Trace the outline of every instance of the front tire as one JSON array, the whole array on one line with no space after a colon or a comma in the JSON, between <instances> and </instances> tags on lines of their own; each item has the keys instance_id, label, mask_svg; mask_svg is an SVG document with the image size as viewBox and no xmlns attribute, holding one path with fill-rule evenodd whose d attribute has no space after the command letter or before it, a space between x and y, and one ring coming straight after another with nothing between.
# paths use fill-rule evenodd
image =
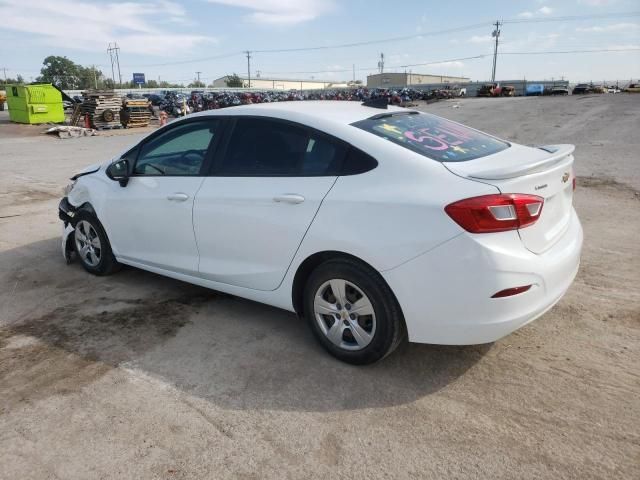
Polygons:
<instances>
[{"instance_id":1,"label":"front tire","mask_svg":"<svg viewBox=\"0 0 640 480\"><path fill-rule=\"evenodd\" d=\"M86 271L95 275L102 276L108 275L118 270L120 266L113 255L109 241L103 227L96 217L90 213L85 211L79 211L76 217L76 221L74 233L74 244L76 253L82 265Z\"/></svg>"},{"instance_id":2,"label":"front tire","mask_svg":"<svg viewBox=\"0 0 640 480\"><path fill-rule=\"evenodd\" d=\"M316 338L328 352L344 362L360 365L373 363L392 353L406 336L403 317L398 303L390 289L378 272L359 262L348 259L328 260L316 268L310 276L305 286L304 297L304 314Z\"/></svg>"}]
</instances>

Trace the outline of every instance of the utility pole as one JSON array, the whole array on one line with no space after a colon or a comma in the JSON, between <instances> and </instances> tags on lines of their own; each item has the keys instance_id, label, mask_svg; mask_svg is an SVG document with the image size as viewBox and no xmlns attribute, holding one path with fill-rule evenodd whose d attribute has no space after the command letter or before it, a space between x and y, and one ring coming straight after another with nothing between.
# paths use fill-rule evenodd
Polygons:
<instances>
[{"instance_id":1,"label":"utility pole","mask_svg":"<svg viewBox=\"0 0 640 480\"><path fill-rule=\"evenodd\" d=\"M502 24L497 20L495 24L495 29L492 33L492 35L495 39L494 55L493 60L493 64L491 82L494 83L495 81L496 65L499 40L500 32L500 27Z\"/></svg>"},{"instance_id":2,"label":"utility pole","mask_svg":"<svg viewBox=\"0 0 640 480\"><path fill-rule=\"evenodd\" d=\"M247 70L248 84L248 88L251 88L251 77L250 60L251 58L250 51L245 51L247 59Z\"/></svg>"},{"instance_id":3,"label":"utility pole","mask_svg":"<svg viewBox=\"0 0 640 480\"><path fill-rule=\"evenodd\" d=\"M379 72L381 75L384 71L384 53L380 53L380 60L378 63Z\"/></svg>"},{"instance_id":4,"label":"utility pole","mask_svg":"<svg viewBox=\"0 0 640 480\"><path fill-rule=\"evenodd\" d=\"M109 42L109 48L108 46L107 52L109 53L111 66L112 72L112 80L115 87L115 79L114 66L114 62L112 53L111 49L111 45Z\"/></svg>"},{"instance_id":5,"label":"utility pole","mask_svg":"<svg viewBox=\"0 0 640 480\"><path fill-rule=\"evenodd\" d=\"M200 74L203 72L198 71L196 72L195 72L197 76L197 81L199 85L200 82Z\"/></svg>"},{"instance_id":6,"label":"utility pole","mask_svg":"<svg viewBox=\"0 0 640 480\"><path fill-rule=\"evenodd\" d=\"M119 52L120 48L118 47L116 42L114 42L113 45L110 42L107 50L110 56L112 71L112 78L115 84L115 79L114 64L117 68L119 81L118 83L121 87L122 81L121 72L119 62Z\"/></svg>"},{"instance_id":7,"label":"utility pole","mask_svg":"<svg viewBox=\"0 0 640 480\"><path fill-rule=\"evenodd\" d=\"M7 69L5 68L3 68L4 76L4 83L6 86L7 82L7 75L6 73Z\"/></svg>"},{"instance_id":8,"label":"utility pole","mask_svg":"<svg viewBox=\"0 0 640 480\"><path fill-rule=\"evenodd\" d=\"M352 64L353 77L352 79L355 84L355 64Z\"/></svg>"},{"instance_id":9,"label":"utility pole","mask_svg":"<svg viewBox=\"0 0 640 480\"><path fill-rule=\"evenodd\" d=\"M98 88L97 83L97 79L96 66L94 65L92 66L94 77L94 86L97 91Z\"/></svg>"}]
</instances>

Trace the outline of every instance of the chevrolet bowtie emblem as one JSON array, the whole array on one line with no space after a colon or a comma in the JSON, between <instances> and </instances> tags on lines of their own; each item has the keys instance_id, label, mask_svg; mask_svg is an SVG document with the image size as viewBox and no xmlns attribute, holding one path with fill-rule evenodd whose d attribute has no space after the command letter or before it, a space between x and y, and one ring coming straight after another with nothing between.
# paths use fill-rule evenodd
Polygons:
<instances>
[{"instance_id":1,"label":"chevrolet bowtie emblem","mask_svg":"<svg viewBox=\"0 0 640 480\"><path fill-rule=\"evenodd\" d=\"M566 172L565 172L562 177L562 182L565 183L569 180L570 176L570 173Z\"/></svg>"}]
</instances>

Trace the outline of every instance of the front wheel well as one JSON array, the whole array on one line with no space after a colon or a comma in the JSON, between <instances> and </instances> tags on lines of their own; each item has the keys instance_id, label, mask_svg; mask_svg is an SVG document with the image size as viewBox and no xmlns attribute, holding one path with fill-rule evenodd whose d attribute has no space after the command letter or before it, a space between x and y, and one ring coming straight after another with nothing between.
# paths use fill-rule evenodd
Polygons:
<instances>
[{"instance_id":1,"label":"front wheel well","mask_svg":"<svg viewBox=\"0 0 640 480\"><path fill-rule=\"evenodd\" d=\"M357 262L377 272L377 270L368 263L353 255L338 251L322 251L314 254L305 259L298 267L294 277L292 289L292 301L294 309L298 316L302 317L304 313L304 290L307 281L314 269L323 263L329 260L342 259L346 259Z\"/></svg>"}]
</instances>

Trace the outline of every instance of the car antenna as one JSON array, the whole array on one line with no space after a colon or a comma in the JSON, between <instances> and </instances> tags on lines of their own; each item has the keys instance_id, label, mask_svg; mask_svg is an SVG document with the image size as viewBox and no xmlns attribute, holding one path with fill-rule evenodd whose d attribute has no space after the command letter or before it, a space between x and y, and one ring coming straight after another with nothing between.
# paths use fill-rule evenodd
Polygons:
<instances>
[{"instance_id":1,"label":"car antenna","mask_svg":"<svg viewBox=\"0 0 640 480\"><path fill-rule=\"evenodd\" d=\"M372 99L364 101L361 105L364 106L373 108L386 109L388 108L388 99L384 97L373 99Z\"/></svg>"}]
</instances>

